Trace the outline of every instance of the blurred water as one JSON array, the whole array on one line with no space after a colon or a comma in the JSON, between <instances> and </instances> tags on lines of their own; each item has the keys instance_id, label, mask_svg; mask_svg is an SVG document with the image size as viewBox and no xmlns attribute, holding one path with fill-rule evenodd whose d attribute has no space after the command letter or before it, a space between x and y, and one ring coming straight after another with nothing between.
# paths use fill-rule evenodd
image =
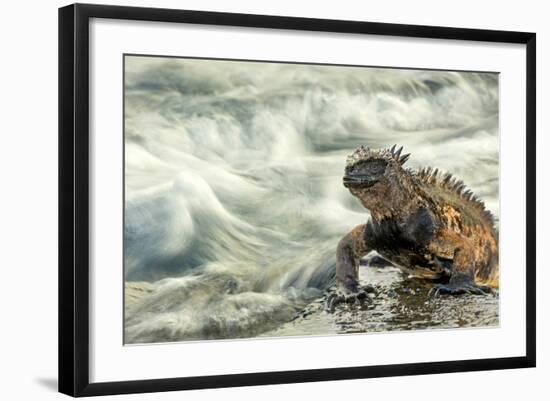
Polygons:
<instances>
[{"instance_id":1,"label":"blurred water","mask_svg":"<svg viewBox=\"0 0 550 401\"><path fill-rule=\"evenodd\" d=\"M336 242L353 227L366 221L368 214L341 184L345 158L356 146L387 147L397 143L413 154L407 164L412 167L431 165L455 174L480 196L498 219L498 74L423 71L139 57L126 57L125 92L125 274L126 280L125 341L131 343L256 336L282 327L334 283ZM325 334L319 327L309 334Z\"/></svg>"}]
</instances>

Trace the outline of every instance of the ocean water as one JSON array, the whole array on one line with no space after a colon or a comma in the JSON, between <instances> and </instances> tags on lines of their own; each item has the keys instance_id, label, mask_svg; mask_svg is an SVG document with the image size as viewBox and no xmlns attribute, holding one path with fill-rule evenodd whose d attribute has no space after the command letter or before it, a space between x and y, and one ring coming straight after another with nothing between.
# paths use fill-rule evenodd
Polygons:
<instances>
[{"instance_id":1,"label":"ocean water","mask_svg":"<svg viewBox=\"0 0 550 401\"><path fill-rule=\"evenodd\" d=\"M397 144L412 154L407 164L411 168L431 166L453 173L480 197L498 219L498 147L498 74L368 68L125 56L125 343L143 343L250 337L264 335L313 335L340 332L320 323L296 329L296 316L322 298L325 290L334 285L335 251L339 239L354 227L367 221L369 214L341 184L346 156L357 146L386 147ZM473 306L499 314L494 301L477 298ZM395 273L392 282L406 287L407 279ZM386 329L415 329L415 325L390 327ZM372 312L360 318L377 320ZM316 316L327 314L318 309Z\"/></svg>"}]
</instances>

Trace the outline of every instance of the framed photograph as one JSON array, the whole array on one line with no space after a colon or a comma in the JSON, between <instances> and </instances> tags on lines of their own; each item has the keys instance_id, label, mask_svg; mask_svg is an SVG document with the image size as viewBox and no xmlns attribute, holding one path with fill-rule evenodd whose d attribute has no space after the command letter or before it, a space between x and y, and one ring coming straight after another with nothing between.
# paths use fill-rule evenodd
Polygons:
<instances>
[{"instance_id":1,"label":"framed photograph","mask_svg":"<svg viewBox=\"0 0 550 401\"><path fill-rule=\"evenodd\" d=\"M78 4L59 9L59 391L74 396L84 396L531 367L535 366L535 33L256 15Z\"/></svg>"}]
</instances>

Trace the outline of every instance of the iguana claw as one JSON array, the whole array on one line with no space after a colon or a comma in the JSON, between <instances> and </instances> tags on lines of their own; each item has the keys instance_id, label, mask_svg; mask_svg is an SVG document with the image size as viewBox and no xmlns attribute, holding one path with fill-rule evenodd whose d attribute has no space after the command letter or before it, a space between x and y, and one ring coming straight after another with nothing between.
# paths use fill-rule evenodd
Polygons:
<instances>
[{"instance_id":1,"label":"iguana claw","mask_svg":"<svg viewBox=\"0 0 550 401\"><path fill-rule=\"evenodd\" d=\"M334 312L337 305L342 303L351 304L361 304L369 299L369 293L374 293L375 291L374 286L368 285L361 288L356 292L345 292L341 290L337 290L329 295L328 296L325 302L325 311L332 313Z\"/></svg>"},{"instance_id":2,"label":"iguana claw","mask_svg":"<svg viewBox=\"0 0 550 401\"><path fill-rule=\"evenodd\" d=\"M431 288L427 295L430 297L436 297L440 295L460 295L465 294L478 295L482 295L493 294L493 290L488 286L480 286L475 284L469 283L464 283L462 284L438 284Z\"/></svg>"}]
</instances>

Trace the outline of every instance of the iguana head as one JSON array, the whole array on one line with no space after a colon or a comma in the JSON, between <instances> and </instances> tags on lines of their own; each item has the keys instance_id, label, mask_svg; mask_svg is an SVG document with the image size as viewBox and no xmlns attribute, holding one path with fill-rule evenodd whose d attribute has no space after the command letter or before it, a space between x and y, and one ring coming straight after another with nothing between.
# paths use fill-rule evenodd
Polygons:
<instances>
[{"instance_id":1,"label":"iguana head","mask_svg":"<svg viewBox=\"0 0 550 401\"><path fill-rule=\"evenodd\" d=\"M361 145L347 158L343 183L361 202L372 213L380 212L381 215L386 215L393 208L398 208L400 203L405 201L410 192L410 185L407 174L402 165L409 159L410 154L401 155L402 147L395 151L396 145L389 149L371 149Z\"/></svg>"}]
</instances>

